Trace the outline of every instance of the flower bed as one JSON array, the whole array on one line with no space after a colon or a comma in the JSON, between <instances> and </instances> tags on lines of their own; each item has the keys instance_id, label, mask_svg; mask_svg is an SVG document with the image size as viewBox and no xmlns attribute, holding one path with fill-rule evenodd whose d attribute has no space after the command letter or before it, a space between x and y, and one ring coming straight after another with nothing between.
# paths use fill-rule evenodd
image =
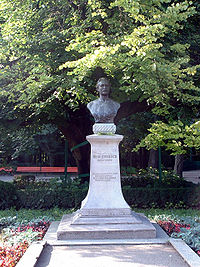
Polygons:
<instances>
[{"instance_id":1,"label":"flower bed","mask_svg":"<svg viewBox=\"0 0 200 267\"><path fill-rule=\"evenodd\" d=\"M4 246L5 247L0 247L0 266L5 267L10 267L15 266L20 259L26 251L29 245L28 243L24 241L24 243L20 243L16 245L10 247Z\"/></svg>"},{"instance_id":2,"label":"flower bed","mask_svg":"<svg viewBox=\"0 0 200 267\"><path fill-rule=\"evenodd\" d=\"M182 238L186 243L188 245L200 256L200 226L199 219L192 219L188 217L188 218L183 219L185 218L180 219L179 218L180 222L178 222L171 220L166 221L158 220L157 222L165 231L168 235L174 238Z\"/></svg>"},{"instance_id":3,"label":"flower bed","mask_svg":"<svg viewBox=\"0 0 200 267\"><path fill-rule=\"evenodd\" d=\"M30 244L33 241L42 239L49 226L51 221L55 220L57 221L61 219L63 214L72 213L75 210L64 210L57 208L53 209L43 210L28 210L23 209L17 210L13 209L7 210L0 210L0 230L2 237L0 235L0 266L5 267L10 267L15 266ZM174 210L170 209L166 210L160 209L153 209L135 209L136 212L143 213L151 220L156 221L171 237L182 238L200 257L200 211L192 209L184 209Z\"/></svg>"},{"instance_id":4,"label":"flower bed","mask_svg":"<svg viewBox=\"0 0 200 267\"><path fill-rule=\"evenodd\" d=\"M50 219L44 217L35 219L29 222L25 221L18 222L16 217L10 217L6 218L2 218L0 221L0 225L2 229L1 234L2 243L0 247L0 267L12 267L16 265L27 249L32 242L41 240L44 236L50 224Z\"/></svg>"},{"instance_id":5,"label":"flower bed","mask_svg":"<svg viewBox=\"0 0 200 267\"><path fill-rule=\"evenodd\" d=\"M190 225L178 223L176 223L170 220L168 221L161 221L161 220L157 222L165 231L167 234L171 236L173 233L177 233L181 232L181 228L183 228L190 229Z\"/></svg>"}]
</instances>

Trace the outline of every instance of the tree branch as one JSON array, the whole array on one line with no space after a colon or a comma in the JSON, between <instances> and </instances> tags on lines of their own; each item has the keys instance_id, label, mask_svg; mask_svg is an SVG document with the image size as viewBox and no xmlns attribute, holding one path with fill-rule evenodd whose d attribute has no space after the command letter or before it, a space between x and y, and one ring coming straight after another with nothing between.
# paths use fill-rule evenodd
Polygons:
<instances>
[{"instance_id":1,"label":"tree branch","mask_svg":"<svg viewBox=\"0 0 200 267\"><path fill-rule=\"evenodd\" d=\"M78 10L78 6L73 3L73 1L69 0L66 1L76 10Z\"/></svg>"},{"instance_id":2,"label":"tree branch","mask_svg":"<svg viewBox=\"0 0 200 267\"><path fill-rule=\"evenodd\" d=\"M133 114L140 112L148 111L152 109L152 105L148 105L145 99L141 102L135 101L134 102L128 101L121 103L120 109L119 109L117 114L115 118L115 123L119 122L122 118L125 118Z\"/></svg>"}]
</instances>

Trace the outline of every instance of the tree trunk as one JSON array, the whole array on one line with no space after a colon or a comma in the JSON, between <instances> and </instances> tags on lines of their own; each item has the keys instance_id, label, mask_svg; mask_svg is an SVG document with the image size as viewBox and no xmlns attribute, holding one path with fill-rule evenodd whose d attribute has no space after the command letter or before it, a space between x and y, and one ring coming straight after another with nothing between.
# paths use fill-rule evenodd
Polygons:
<instances>
[{"instance_id":1,"label":"tree trunk","mask_svg":"<svg viewBox=\"0 0 200 267\"><path fill-rule=\"evenodd\" d=\"M47 153L49 160L49 165L50 167L54 167L55 158L54 157L52 153Z\"/></svg>"},{"instance_id":2,"label":"tree trunk","mask_svg":"<svg viewBox=\"0 0 200 267\"><path fill-rule=\"evenodd\" d=\"M90 127L86 121L85 120L85 124L82 127L75 122L67 123L66 122L59 126L60 131L62 132L68 142L69 148L70 149L71 149L76 146L85 141L86 141L86 136L90 133ZM85 174L89 173L89 169L90 149L89 143L85 145L77 148L72 151L73 156L76 162L76 166L78 167L78 174ZM81 178L83 182L87 180L87 182L89 177L85 177Z\"/></svg>"},{"instance_id":3,"label":"tree trunk","mask_svg":"<svg viewBox=\"0 0 200 267\"><path fill-rule=\"evenodd\" d=\"M177 155L175 156L175 160L174 169L175 173L181 177L182 177L183 165L184 159L185 159L184 155Z\"/></svg>"},{"instance_id":4,"label":"tree trunk","mask_svg":"<svg viewBox=\"0 0 200 267\"><path fill-rule=\"evenodd\" d=\"M141 169L145 169L147 166L148 161L147 154L147 150L144 148L140 148L139 153L139 168Z\"/></svg>"},{"instance_id":5,"label":"tree trunk","mask_svg":"<svg viewBox=\"0 0 200 267\"><path fill-rule=\"evenodd\" d=\"M149 154L148 167L148 168L152 167L153 168L158 168L158 151L153 149L151 149Z\"/></svg>"}]
</instances>

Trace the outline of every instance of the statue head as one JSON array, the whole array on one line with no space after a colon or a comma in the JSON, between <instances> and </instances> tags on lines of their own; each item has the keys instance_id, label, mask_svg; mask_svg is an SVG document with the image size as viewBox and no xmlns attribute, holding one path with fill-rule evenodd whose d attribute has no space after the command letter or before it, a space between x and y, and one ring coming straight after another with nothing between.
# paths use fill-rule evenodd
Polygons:
<instances>
[{"instance_id":1,"label":"statue head","mask_svg":"<svg viewBox=\"0 0 200 267\"><path fill-rule=\"evenodd\" d=\"M97 99L88 103L87 106L95 120L95 123L113 123L118 110L120 108L120 104L116 102L109 98L110 88L110 83L108 79L104 77L103 77L98 80L96 85L96 89L99 93L100 97Z\"/></svg>"},{"instance_id":2,"label":"statue head","mask_svg":"<svg viewBox=\"0 0 200 267\"><path fill-rule=\"evenodd\" d=\"M110 92L110 83L108 79L104 77L101 78L97 81L96 88L99 93L100 97L101 95L104 96L109 96Z\"/></svg>"}]
</instances>

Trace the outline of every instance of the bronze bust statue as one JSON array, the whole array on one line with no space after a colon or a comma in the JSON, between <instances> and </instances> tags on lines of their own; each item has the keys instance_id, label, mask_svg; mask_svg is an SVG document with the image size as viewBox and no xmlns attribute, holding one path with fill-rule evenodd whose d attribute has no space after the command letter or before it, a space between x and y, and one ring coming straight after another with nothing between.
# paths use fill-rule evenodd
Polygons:
<instances>
[{"instance_id":1,"label":"bronze bust statue","mask_svg":"<svg viewBox=\"0 0 200 267\"><path fill-rule=\"evenodd\" d=\"M95 120L95 123L113 123L118 110L120 106L120 104L114 101L109 98L110 90L110 82L105 78L100 78L97 82L96 88L99 93L99 98L89 103L88 103L87 107L90 111Z\"/></svg>"}]
</instances>

